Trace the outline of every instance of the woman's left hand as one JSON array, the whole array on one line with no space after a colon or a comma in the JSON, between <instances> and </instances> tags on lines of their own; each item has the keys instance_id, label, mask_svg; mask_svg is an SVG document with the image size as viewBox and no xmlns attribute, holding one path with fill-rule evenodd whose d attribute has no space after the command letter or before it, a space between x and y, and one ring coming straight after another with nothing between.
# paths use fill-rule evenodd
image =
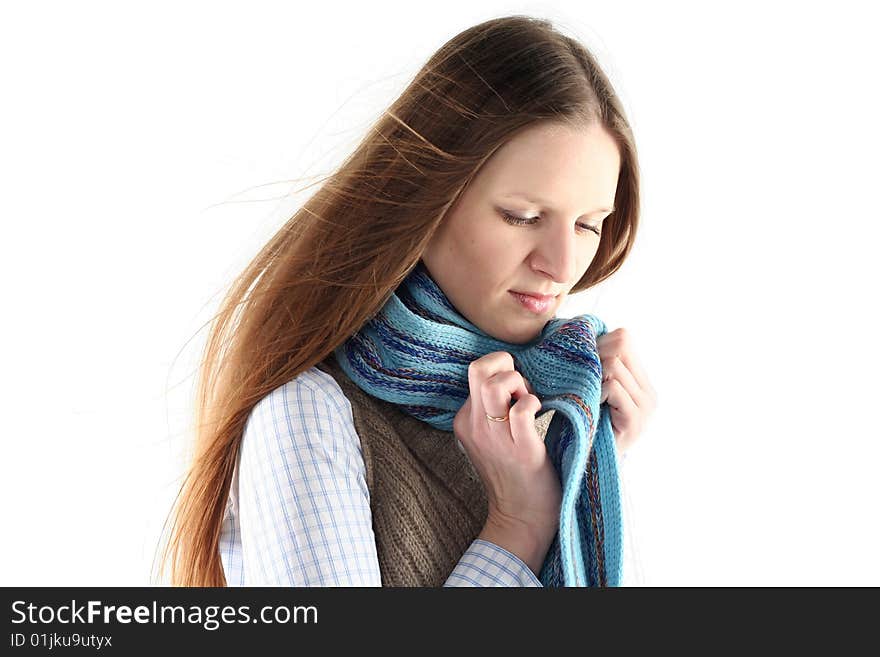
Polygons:
<instances>
[{"instance_id":1,"label":"woman's left hand","mask_svg":"<svg viewBox=\"0 0 880 657\"><path fill-rule=\"evenodd\" d=\"M602 369L603 383L600 403L608 401L613 429L618 452L622 453L629 449L643 430L648 418L654 411L657 405L657 394L635 356L630 335L625 329L619 328L598 337L597 343Z\"/></svg>"}]
</instances>

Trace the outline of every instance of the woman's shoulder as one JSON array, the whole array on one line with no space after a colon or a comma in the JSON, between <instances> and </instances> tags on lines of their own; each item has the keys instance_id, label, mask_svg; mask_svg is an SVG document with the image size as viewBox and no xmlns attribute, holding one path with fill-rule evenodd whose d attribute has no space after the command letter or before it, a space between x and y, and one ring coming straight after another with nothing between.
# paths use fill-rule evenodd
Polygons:
<instances>
[{"instance_id":1,"label":"woman's shoulder","mask_svg":"<svg viewBox=\"0 0 880 657\"><path fill-rule=\"evenodd\" d=\"M245 449L259 449L263 451L286 451L293 446L305 449L336 449L343 445L360 445L354 427L351 404L334 378L316 367L311 367L274 389L258 401L251 411L244 428Z\"/></svg>"},{"instance_id":2,"label":"woman's shoulder","mask_svg":"<svg viewBox=\"0 0 880 657\"><path fill-rule=\"evenodd\" d=\"M258 401L253 410L251 415L261 415L282 410L287 414L302 414L309 411L314 411L316 407L350 416L351 412L350 402L337 382L331 375L314 366L303 371L292 379L277 387Z\"/></svg>"},{"instance_id":3,"label":"woman's shoulder","mask_svg":"<svg viewBox=\"0 0 880 657\"><path fill-rule=\"evenodd\" d=\"M299 489L317 491L308 481L322 482L363 478L365 469L358 436L353 423L350 404L333 377L313 367L302 372L262 397L252 409L245 423L239 454L240 485L249 490L270 489L264 496L275 496L279 490Z\"/></svg>"}]
</instances>

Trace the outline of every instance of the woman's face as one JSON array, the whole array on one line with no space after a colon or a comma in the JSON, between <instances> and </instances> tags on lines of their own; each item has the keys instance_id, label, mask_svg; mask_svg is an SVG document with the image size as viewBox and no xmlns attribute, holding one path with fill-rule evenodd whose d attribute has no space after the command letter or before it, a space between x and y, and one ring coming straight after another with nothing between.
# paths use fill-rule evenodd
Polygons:
<instances>
[{"instance_id":1,"label":"woman's face","mask_svg":"<svg viewBox=\"0 0 880 657\"><path fill-rule=\"evenodd\" d=\"M603 219L613 210L620 163L619 151L611 135L598 125L582 130L556 124L540 124L526 128L497 150L478 172L439 227L422 256L423 263L455 308L469 321L497 340L520 345L536 338L561 305L570 289L580 280L596 254ZM511 291L556 295L545 308L534 306L530 310ZM528 220L519 226L514 224L519 217Z\"/></svg>"}]
</instances>

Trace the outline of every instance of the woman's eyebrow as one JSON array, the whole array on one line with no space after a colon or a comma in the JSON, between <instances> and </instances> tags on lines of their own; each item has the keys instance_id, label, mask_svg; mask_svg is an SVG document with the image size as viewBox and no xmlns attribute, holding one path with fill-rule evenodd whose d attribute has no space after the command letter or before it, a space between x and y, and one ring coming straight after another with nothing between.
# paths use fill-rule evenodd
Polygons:
<instances>
[{"instance_id":1,"label":"woman's eyebrow","mask_svg":"<svg viewBox=\"0 0 880 657\"><path fill-rule=\"evenodd\" d=\"M519 197L531 203L543 206L552 212L554 211L549 202L541 198L535 196L531 196L521 192L511 192L503 195L504 198L513 197ZM600 207L591 212L587 213L589 215L601 212L613 212L615 207L611 207Z\"/></svg>"}]
</instances>

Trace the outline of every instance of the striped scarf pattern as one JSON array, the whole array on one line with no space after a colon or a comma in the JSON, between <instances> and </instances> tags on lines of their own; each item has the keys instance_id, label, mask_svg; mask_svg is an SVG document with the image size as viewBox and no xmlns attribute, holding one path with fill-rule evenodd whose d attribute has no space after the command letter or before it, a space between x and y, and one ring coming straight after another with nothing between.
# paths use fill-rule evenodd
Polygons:
<instances>
[{"instance_id":1,"label":"striped scarf pattern","mask_svg":"<svg viewBox=\"0 0 880 657\"><path fill-rule=\"evenodd\" d=\"M586 313L569 319L555 318L546 323L540 335L526 344L510 344L493 338L464 318L453 306L420 261L377 314L334 351L338 363L352 381L370 395L397 404L400 410L441 430L452 431L454 417L469 396L468 367L471 362L493 351L506 351L513 356L515 367L531 384L542 404L540 413L556 409L545 438L548 455L560 479L562 491L559 526L537 578L547 587L602 587L622 585L623 530L616 448L607 404L600 404L602 373L596 340L608 330L602 320Z\"/></svg>"}]
</instances>

